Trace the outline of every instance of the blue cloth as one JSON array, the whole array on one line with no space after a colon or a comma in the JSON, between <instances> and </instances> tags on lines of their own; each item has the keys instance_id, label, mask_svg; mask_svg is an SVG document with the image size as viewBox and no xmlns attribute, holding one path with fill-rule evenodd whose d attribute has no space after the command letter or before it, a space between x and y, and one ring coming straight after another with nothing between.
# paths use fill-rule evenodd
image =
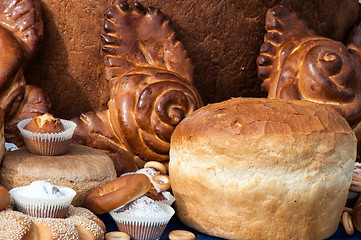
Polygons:
<instances>
[{"instance_id":1,"label":"blue cloth","mask_svg":"<svg viewBox=\"0 0 361 240\"><path fill-rule=\"evenodd\" d=\"M206 235L196 231L186 226L175 216L173 216L173 217L168 224L161 238L161 240L169 240L168 235L171 231L176 230L185 230L193 232L195 235L197 240L218 240L222 238L218 238ZM340 225L337 230L335 234L327 240L361 240L361 233L357 231L356 230L354 236L349 236L346 234L342 225ZM118 231L116 224L108 213L105 214L99 215L98 215L103 221L105 223L107 232L114 231Z\"/></svg>"}]
</instances>

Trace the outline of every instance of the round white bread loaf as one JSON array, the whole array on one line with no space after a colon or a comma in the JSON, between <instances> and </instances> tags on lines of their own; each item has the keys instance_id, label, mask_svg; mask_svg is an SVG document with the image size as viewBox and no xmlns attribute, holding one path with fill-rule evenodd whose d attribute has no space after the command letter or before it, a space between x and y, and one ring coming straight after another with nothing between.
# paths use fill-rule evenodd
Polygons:
<instances>
[{"instance_id":1,"label":"round white bread loaf","mask_svg":"<svg viewBox=\"0 0 361 240\"><path fill-rule=\"evenodd\" d=\"M207 234L230 239L324 239L333 235L337 229L342 211L345 205L355 162L357 139L346 121L335 111L326 106L304 101L235 98L227 101L206 106L191 114L176 127L171 140L169 172L178 216L186 225Z\"/></svg>"}]
</instances>

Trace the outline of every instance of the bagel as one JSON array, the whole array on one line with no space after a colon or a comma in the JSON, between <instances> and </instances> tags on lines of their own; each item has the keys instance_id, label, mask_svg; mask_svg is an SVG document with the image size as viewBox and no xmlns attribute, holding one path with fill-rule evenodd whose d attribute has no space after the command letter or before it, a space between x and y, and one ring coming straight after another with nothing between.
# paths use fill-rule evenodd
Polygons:
<instances>
[{"instance_id":1,"label":"bagel","mask_svg":"<svg viewBox=\"0 0 361 240\"><path fill-rule=\"evenodd\" d=\"M154 175L151 177L151 181L153 185L162 191L167 191L171 186L169 177L167 175L157 174L158 175Z\"/></svg>"},{"instance_id":2,"label":"bagel","mask_svg":"<svg viewBox=\"0 0 361 240\"><path fill-rule=\"evenodd\" d=\"M169 239L172 240L193 240L195 239L195 235L191 232L184 230L174 230L169 233Z\"/></svg>"},{"instance_id":3,"label":"bagel","mask_svg":"<svg viewBox=\"0 0 361 240\"><path fill-rule=\"evenodd\" d=\"M1 186L0 187L0 211L4 209L9 205L10 201L10 195L8 191L5 187Z\"/></svg>"},{"instance_id":4,"label":"bagel","mask_svg":"<svg viewBox=\"0 0 361 240\"><path fill-rule=\"evenodd\" d=\"M153 168L158 171L162 174L164 174L164 175L168 173L168 168L162 163L155 161L150 161L146 163L145 162L144 168Z\"/></svg>"},{"instance_id":5,"label":"bagel","mask_svg":"<svg viewBox=\"0 0 361 240\"><path fill-rule=\"evenodd\" d=\"M342 225L344 226L344 229L347 235L352 236L354 233L354 228L351 215L349 212L343 212L341 216Z\"/></svg>"},{"instance_id":6,"label":"bagel","mask_svg":"<svg viewBox=\"0 0 361 240\"><path fill-rule=\"evenodd\" d=\"M99 187L94 189L88 196L85 201L85 207L92 211L96 214L100 214L108 212L121 206L127 204L144 195L152 186L151 182L147 176L143 174L128 174L117 178Z\"/></svg>"},{"instance_id":7,"label":"bagel","mask_svg":"<svg viewBox=\"0 0 361 240\"><path fill-rule=\"evenodd\" d=\"M131 239L129 235L127 233L118 231L114 231L112 232L108 232L105 236L105 240L129 240Z\"/></svg>"}]
</instances>

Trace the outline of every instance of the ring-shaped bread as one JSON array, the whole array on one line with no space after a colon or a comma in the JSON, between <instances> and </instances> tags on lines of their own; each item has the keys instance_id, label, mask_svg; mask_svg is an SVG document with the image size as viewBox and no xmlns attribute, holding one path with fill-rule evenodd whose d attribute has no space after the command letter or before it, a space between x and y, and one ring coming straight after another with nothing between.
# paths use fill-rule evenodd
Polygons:
<instances>
[{"instance_id":1,"label":"ring-shaped bread","mask_svg":"<svg viewBox=\"0 0 361 240\"><path fill-rule=\"evenodd\" d=\"M170 240L193 240L195 239L195 235L191 232L184 230L175 230L170 232L168 237L169 237Z\"/></svg>"},{"instance_id":2,"label":"ring-shaped bread","mask_svg":"<svg viewBox=\"0 0 361 240\"><path fill-rule=\"evenodd\" d=\"M151 182L147 176L143 174L127 174L119 177L93 190L88 196L85 201L85 207L92 211L96 214L100 214L108 212L121 206L127 204L144 195L152 186Z\"/></svg>"},{"instance_id":3,"label":"ring-shaped bread","mask_svg":"<svg viewBox=\"0 0 361 240\"><path fill-rule=\"evenodd\" d=\"M152 182L154 186L163 191L167 191L171 186L169 178L167 175L157 174L158 175L153 175L151 178L151 182Z\"/></svg>"},{"instance_id":4,"label":"ring-shaped bread","mask_svg":"<svg viewBox=\"0 0 361 240\"><path fill-rule=\"evenodd\" d=\"M167 174L168 170L166 166L162 163L155 161L151 161L147 162L144 166L144 168L153 168L158 171L162 174Z\"/></svg>"},{"instance_id":5,"label":"ring-shaped bread","mask_svg":"<svg viewBox=\"0 0 361 240\"><path fill-rule=\"evenodd\" d=\"M347 212L343 212L341 217L342 223L344 227L344 229L346 233L346 234L350 236L354 234L354 228L351 215Z\"/></svg>"},{"instance_id":6,"label":"ring-shaped bread","mask_svg":"<svg viewBox=\"0 0 361 240\"><path fill-rule=\"evenodd\" d=\"M105 240L129 240L131 239L129 235L127 233L118 231L114 231L112 232L108 232L105 236Z\"/></svg>"}]
</instances>

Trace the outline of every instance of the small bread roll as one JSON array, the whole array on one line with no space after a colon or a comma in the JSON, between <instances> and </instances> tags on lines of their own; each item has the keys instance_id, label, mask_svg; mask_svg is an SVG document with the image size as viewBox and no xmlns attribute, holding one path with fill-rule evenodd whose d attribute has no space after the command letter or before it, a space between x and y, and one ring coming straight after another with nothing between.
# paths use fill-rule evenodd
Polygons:
<instances>
[{"instance_id":1,"label":"small bread roll","mask_svg":"<svg viewBox=\"0 0 361 240\"><path fill-rule=\"evenodd\" d=\"M171 139L169 172L178 216L187 225L201 232L228 239L325 239L333 235L337 229L341 215L346 202L355 163L357 141L353 132L344 118L334 110L328 107L306 101L235 98L224 102L208 105L191 114L176 127Z\"/></svg>"},{"instance_id":2,"label":"small bread roll","mask_svg":"<svg viewBox=\"0 0 361 240\"><path fill-rule=\"evenodd\" d=\"M42 114L44 115L34 117L24 128L26 130L37 133L57 133L61 132L65 130L63 125L60 120L54 117L50 114L48 113Z\"/></svg>"}]
</instances>

